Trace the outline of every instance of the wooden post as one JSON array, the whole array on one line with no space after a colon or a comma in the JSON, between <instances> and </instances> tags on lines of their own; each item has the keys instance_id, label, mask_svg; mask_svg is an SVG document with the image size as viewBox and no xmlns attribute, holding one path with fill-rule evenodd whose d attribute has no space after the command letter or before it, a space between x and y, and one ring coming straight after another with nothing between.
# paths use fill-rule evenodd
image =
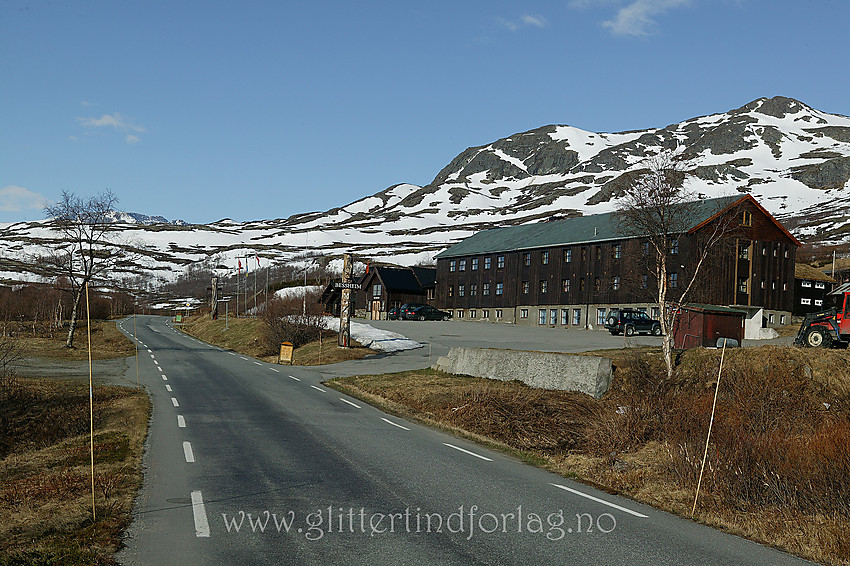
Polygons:
<instances>
[{"instance_id":1,"label":"wooden post","mask_svg":"<svg viewBox=\"0 0 850 566\"><path fill-rule=\"evenodd\" d=\"M218 282L218 276L212 276L211 281L211 320L217 320L218 314L217 308L218 302L217 292Z\"/></svg>"},{"instance_id":2,"label":"wooden post","mask_svg":"<svg viewBox=\"0 0 850 566\"><path fill-rule=\"evenodd\" d=\"M344 287L341 293L340 327L339 331L338 346L347 348L350 347L350 326L351 304L351 289ZM342 278L343 284L350 284L352 281L353 267L350 254L344 254L344 262Z\"/></svg>"}]
</instances>

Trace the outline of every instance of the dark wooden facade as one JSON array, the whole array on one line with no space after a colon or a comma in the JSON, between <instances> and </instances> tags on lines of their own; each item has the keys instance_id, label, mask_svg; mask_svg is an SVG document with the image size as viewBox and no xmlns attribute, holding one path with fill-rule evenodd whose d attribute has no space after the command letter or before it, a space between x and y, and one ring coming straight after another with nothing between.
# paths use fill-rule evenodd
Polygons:
<instances>
[{"instance_id":1,"label":"dark wooden facade","mask_svg":"<svg viewBox=\"0 0 850 566\"><path fill-rule=\"evenodd\" d=\"M744 337L744 320L747 313L733 309L706 305L683 305L674 323L674 348L685 349L699 347L711 347L716 346L718 338L731 338L741 344Z\"/></svg>"},{"instance_id":2,"label":"dark wooden facade","mask_svg":"<svg viewBox=\"0 0 850 566\"><path fill-rule=\"evenodd\" d=\"M366 317L372 319L385 319L389 309L408 303L432 304L435 296L436 269L421 267L399 267L373 266L363 277L360 281L362 289L359 295L365 303L364 307Z\"/></svg>"},{"instance_id":3,"label":"dark wooden facade","mask_svg":"<svg viewBox=\"0 0 850 566\"><path fill-rule=\"evenodd\" d=\"M833 289L836 280L811 266L801 264L797 264L795 268L794 297L793 316L804 316L808 313L822 311L829 307L826 295Z\"/></svg>"},{"instance_id":4,"label":"dark wooden facade","mask_svg":"<svg viewBox=\"0 0 850 566\"><path fill-rule=\"evenodd\" d=\"M437 307L454 311L455 318L475 318L550 325L575 324L574 310L581 310L581 325L588 317L596 324L595 312L618 306L635 305L651 308L658 285L653 270L654 258L645 238L610 238L530 248L505 246L503 251L457 255L450 249L437 256ZM741 219L738 226L713 250L702 267L698 285L688 295L688 301L718 305L740 305L790 313L793 305L794 260L799 243L748 194L734 201L732 214ZM720 217L700 223L684 233L671 235L667 257L669 297L674 300L691 279L701 244Z\"/></svg>"}]
</instances>

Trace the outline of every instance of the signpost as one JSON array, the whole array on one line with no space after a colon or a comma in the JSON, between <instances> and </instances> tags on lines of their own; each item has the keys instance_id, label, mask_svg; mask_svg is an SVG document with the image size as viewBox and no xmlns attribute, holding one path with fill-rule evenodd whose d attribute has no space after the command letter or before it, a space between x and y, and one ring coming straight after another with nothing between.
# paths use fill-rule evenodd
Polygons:
<instances>
[{"instance_id":1,"label":"signpost","mask_svg":"<svg viewBox=\"0 0 850 566\"><path fill-rule=\"evenodd\" d=\"M350 327L351 305L351 290L360 288L360 284L352 282L353 267L350 254L345 254L342 278L342 282L335 284L335 287L342 289L341 300L340 323L338 346L347 348L350 347Z\"/></svg>"}]
</instances>

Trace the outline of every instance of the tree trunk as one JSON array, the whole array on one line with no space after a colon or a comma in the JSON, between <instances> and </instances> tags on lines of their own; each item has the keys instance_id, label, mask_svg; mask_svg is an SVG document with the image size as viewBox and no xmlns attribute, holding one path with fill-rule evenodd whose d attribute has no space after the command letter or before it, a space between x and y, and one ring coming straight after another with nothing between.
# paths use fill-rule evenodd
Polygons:
<instances>
[{"instance_id":1,"label":"tree trunk","mask_svg":"<svg viewBox=\"0 0 850 566\"><path fill-rule=\"evenodd\" d=\"M74 303L71 314L68 336L67 335L66 346L68 348L73 348L74 333L76 329L77 323L79 305L85 288L85 283L79 287L79 288L75 294Z\"/></svg>"}]
</instances>

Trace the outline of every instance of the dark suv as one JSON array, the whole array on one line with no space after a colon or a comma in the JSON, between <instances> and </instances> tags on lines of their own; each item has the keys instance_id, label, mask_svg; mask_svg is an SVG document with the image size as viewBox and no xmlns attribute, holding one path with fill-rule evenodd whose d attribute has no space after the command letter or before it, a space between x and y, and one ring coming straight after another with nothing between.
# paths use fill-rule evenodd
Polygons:
<instances>
[{"instance_id":1,"label":"dark suv","mask_svg":"<svg viewBox=\"0 0 850 566\"><path fill-rule=\"evenodd\" d=\"M613 335L617 335L622 332L627 336L631 336L635 333L650 333L654 336L661 336L661 330L660 322L649 317L645 312L630 308L625 308L621 309L613 309L606 319L605 328Z\"/></svg>"}]
</instances>

